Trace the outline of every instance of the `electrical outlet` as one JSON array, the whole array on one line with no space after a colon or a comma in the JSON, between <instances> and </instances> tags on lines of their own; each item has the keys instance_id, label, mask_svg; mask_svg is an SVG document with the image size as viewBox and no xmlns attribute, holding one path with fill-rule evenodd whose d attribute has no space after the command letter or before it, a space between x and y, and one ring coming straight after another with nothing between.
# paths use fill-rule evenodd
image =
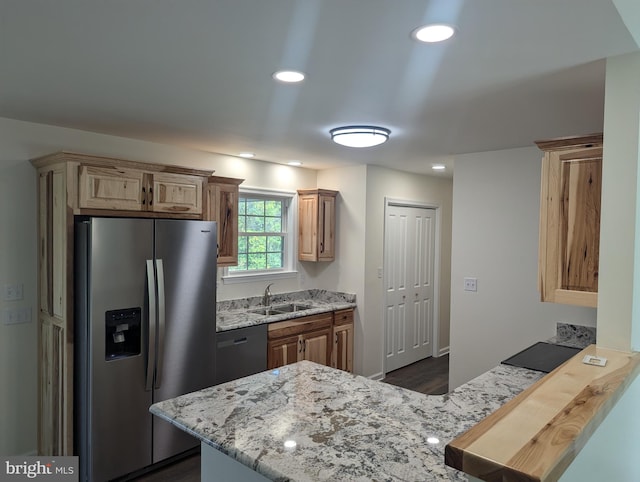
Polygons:
<instances>
[{"instance_id":1,"label":"electrical outlet","mask_svg":"<svg viewBox=\"0 0 640 482\"><path fill-rule=\"evenodd\" d=\"M464 289L465 291L469 291L476 292L477 290L477 278L469 277L465 277L464 280Z\"/></svg>"},{"instance_id":2,"label":"electrical outlet","mask_svg":"<svg viewBox=\"0 0 640 482\"><path fill-rule=\"evenodd\" d=\"M0 313L0 317L2 320L3 324L8 325L16 324L27 323L31 322L31 308L27 308L7 309L3 309Z\"/></svg>"}]
</instances>

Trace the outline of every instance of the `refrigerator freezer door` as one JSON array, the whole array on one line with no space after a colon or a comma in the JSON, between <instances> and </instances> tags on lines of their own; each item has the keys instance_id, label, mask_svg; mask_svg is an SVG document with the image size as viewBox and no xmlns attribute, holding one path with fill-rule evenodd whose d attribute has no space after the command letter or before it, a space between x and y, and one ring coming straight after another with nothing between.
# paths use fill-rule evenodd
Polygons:
<instances>
[{"instance_id":1,"label":"refrigerator freezer door","mask_svg":"<svg viewBox=\"0 0 640 482\"><path fill-rule=\"evenodd\" d=\"M158 281L159 286L164 285L164 293L159 293L158 299L164 298L164 313L159 313L160 324L164 318L164 326L158 326L158 339L162 346L158 348L156 375L162 375L156 380L157 387L154 391L154 403L207 387L215 384L216 243L216 224L212 222L173 220L156 220L155 235L156 263L162 268L155 271L164 277ZM198 445L197 440L159 418L153 417L153 460L156 462Z\"/></svg>"},{"instance_id":2,"label":"refrigerator freezer door","mask_svg":"<svg viewBox=\"0 0 640 482\"><path fill-rule=\"evenodd\" d=\"M87 427L91 457L90 481L108 480L151 464L151 433L152 423L148 408L152 401L152 392L145 390L148 321L146 260L153 259L153 220L94 218L91 223L88 247L88 317L84 320L79 318L76 322L88 324L90 379L85 381L86 407L90 414ZM140 347L139 354L110 357L108 347L131 343L134 326L126 320L137 313L141 321L135 343Z\"/></svg>"}]
</instances>

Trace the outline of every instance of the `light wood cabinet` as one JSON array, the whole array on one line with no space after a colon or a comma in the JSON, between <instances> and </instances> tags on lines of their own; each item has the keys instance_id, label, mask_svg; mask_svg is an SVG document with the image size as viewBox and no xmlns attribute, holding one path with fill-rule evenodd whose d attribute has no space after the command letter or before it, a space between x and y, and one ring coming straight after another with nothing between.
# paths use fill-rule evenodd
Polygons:
<instances>
[{"instance_id":1,"label":"light wood cabinet","mask_svg":"<svg viewBox=\"0 0 640 482\"><path fill-rule=\"evenodd\" d=\"M307 360L329 366L331 362L333 313L313 315L270 324L268 328L268 341L267 362L268 370L303 360Z\"/></svg>"},{"instance_id":2,"label":"light wood cabinet","mask_svg":"<svg viewBox=\"0 0 640 482\"><path fill-rule=\"evenodd\" d=\"M80 164L78 176L79 189L78 208L126 211L141 211L180 214L202 214L203 185L203 176L176 173L152 172L125 168L119 165L98 166L90 164Z\"/></svg>"},{"instance_id":3,"label":"light wood cabinet","mask_svg":"<svg viewBox=\"0 0 640 482\"><path fill-rule=\"evenodd\" d=\"M602 133L586 136L539 141L535 142L544 153L542 164L538 284L542 301L597 307L600 217L602 170Z\"/></svg>"},{"instance_id":4,"label":"light wood cabinet","mask_svg":"<svg viewBox=\"0 0 640 482\"><path fill-rule=\"evenodd\" d=\"M353 357L354 335L354 313L353 309L347 309L334 312L333 338L332 359L332 367L349 372L353 372Z\"/></svg>"},{"instance_id":5,"label":"light wood cabinet","mask_svg":"<svg viewBox=\"0 0 640 482\"><path fill-rule=\"evenodd\" d=\"M38 346L38 450L39 454L62 455L71 455L73 451L73 385L66 375L73 372L73 334L68 322L72 315L71 298L72 287L69 275L72 262L72 252L68 245L73 236L72 225L67 206L67 172L64 164L55 164L39 172L38 200L39 210L38 222L39 278L39 288L37 320Z\"/></svg>"},{"instance_id":6,"label":"light wood cabinet","mask_svg":"<svg viewBox=\"0 0 640 482\"><path fill-rule=\"evenodd\" d=\"M206 204L205 219L217 221L218 251L218 266L236 266L238 262L238 212L239 186L244 180L239 179L210 176L205 189L205 200Z\"/></svg>"},{"instance_id":7,"label":"light wood cabinet","mask_svg":"<svg viewBox=\"0 0 640 482\"><path fill-rule=\"evenodd\" d=\"M181 167L152 164L65 152L31 160L38 172L38 309L37 317L38 351L38 453L42 455L73 455L74 340L73 293L74 215L136 216L192 219L202 219L203 186L212 171L202 171Z\"/></svg>"},{"instance_id":8,"label":"light wood cabinet","mask_svg":"<svg viewBox=\"0 0 640 482\"><path fill-rule=\"evenodd\" d=\"M299 230L298 245L298 260L303 261L334 261L335 255L336 199L338 192L324 189L312 189L308 190L298 190L298 226Z\"/></svg>"}]
</instances>

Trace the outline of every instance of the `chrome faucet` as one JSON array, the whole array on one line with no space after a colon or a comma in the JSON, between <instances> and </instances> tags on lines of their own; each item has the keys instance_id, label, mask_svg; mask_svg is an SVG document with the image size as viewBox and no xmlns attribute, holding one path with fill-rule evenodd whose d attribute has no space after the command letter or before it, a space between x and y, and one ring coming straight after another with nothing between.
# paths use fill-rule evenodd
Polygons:
<instances>
[{"instance_id":1,"label":"chrome faucet","mask_svg":"<svg viewBox=\"0 0 640 482\"><path fill-rule=\"evenodd\" d=\"M265 289L263 299L263 305L266 306L270 306L271 302L271 298L272 292L271 294L270 287L275 283L270 283Z\"/></svg>"}]
</instances>

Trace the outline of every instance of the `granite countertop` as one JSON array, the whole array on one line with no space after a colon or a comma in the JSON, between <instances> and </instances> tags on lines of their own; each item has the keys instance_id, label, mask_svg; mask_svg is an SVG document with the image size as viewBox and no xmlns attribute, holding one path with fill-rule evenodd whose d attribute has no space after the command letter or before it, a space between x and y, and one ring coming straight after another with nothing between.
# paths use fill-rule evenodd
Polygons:
<instances>
[{"instance_id":1,"label":"granite countertop","mask_svg":"<svg viewBox=\"0 0 640 482\"><path fill-rule=\"evenodd\" d=\"M219 332L302 317L356 307L355 295L347 293L333 292L323 290L314 289L271 295L271 306L292 303L308 305L310 309L295 312L267 315L249 312L258 308L263 308L262 297L255 297L242 299L221 301L217 303L216 323L216 331Z\"/></svg>"},{"instance_id":2,"label":"granite countertop","mask_svg":"<svg viewBox=\"0 0 640 482\"><path fill-rule=\"evenodd\" d=\"M429 396L306 361L297 363L206 389L152 405L150 411L268 478L281 481L358 480L466 480L466 475L444 465L444 446L542 377L543 373L525 369L500 365L445 395ZM295 441L295 448L285 448L284 441Z\"/></svg>"}]
</instances>

